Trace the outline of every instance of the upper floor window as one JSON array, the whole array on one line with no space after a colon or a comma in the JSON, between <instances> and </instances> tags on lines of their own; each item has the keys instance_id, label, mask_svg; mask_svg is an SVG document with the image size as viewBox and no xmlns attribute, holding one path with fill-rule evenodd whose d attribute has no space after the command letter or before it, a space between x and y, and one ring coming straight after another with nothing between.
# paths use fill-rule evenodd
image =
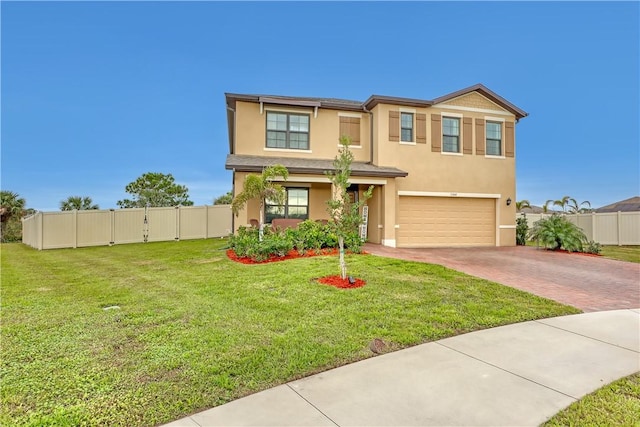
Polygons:
<instances>
[{"instance_id":1,"label":"upper floor window","mask_svg":"<svg viewBox=\"0 0 640 427\"><path fill-rule=\"evenodd\" d=\"M267 126L266 147L271 148L296 149L305 150L309 150L309 115L273 112L267 112Z\"/></svg>"},{"instance_id":2,"label":"upper floor window","mask_svg":"<svg viewBox=\"0 0 640 427\"><path fill-rule=\"evenodd\" d=\"M401 141L406 142L413 142L413 114L409 113L401 112Z\"/></svg>"},{"instance_id":3,"label":"upper floor window","mask_svg":"<svg viewBox=\"0 0 640 427\"><path fill-rule=\"evenodd\" d=\"M502 156L502 127L500 122L494 122L486 121L486 155L498 156Z\"/></svg>"},{"instance_id":4,"label":"upper floor window","mask_svg":"<svg viewBox=\"0 0 640 427\"><path fill-rule=\"evenodd\" d=\"M445 152L460 153L460 118L442 117L443 140L442 151Z\"/></svg>"},{"instance_id":5,"label":"upper floor window","mask_svg":"<svg viewBox=\"0 0 640 427\"><path fill-rule=\"evenodd\" d=\"M308 219L309 201L309 188L293 188L289 187L284 190L286 190L286 196L284 205L278 205L269 200L266 200L265 205L265 221L270 224L274 218L279 218Z\"/></svg>"}]
</instances>

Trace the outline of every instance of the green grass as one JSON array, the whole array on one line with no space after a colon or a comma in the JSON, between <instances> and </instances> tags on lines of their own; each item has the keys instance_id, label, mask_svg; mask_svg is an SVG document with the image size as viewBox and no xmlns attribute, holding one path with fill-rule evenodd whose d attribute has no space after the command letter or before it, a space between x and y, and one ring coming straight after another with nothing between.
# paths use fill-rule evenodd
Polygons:
<instances>
[{"instance_id":1,"label":"green grass","mask_svg":"<svg viewBox=\"0 0 640 427\"><path fill-rule=\"evenodd\" d=\"M545 427L566 426L640 426L640 373L613 382L604 387L574 403L544 424Z\"/></svg>"},{"instance_id":2,"label":"green grass","mask_svg":"<svg viewBox=\"0 0 640 427\"><path fill-rule=\"evenodd\" d=\"M630 262L640 263L640 246L603 246L601 254L605 257L613 259Z\"/></svg>"},{"instance_id":3,"label":"green grass","mask_svg":"<svg viewBox=\"0 0 640 427\"><path fill-rule=\"evenodd\" d=\"M1 313L2 337L0 372L0 425L117 425L136 426L161 424L300 377L373 356L367 346L374 337L384 339L394 350L466 332L528 320L575 313L577 309L438 266L365 255L348 255L350 273L368 282L362 289L341 290L319 284L312 279L339 273L337 257L317 257L260 265L245 265L229 261L224 251L225 240L201 240L39 251L20 244L2 244Z\"/></svg>"}]
</instances>

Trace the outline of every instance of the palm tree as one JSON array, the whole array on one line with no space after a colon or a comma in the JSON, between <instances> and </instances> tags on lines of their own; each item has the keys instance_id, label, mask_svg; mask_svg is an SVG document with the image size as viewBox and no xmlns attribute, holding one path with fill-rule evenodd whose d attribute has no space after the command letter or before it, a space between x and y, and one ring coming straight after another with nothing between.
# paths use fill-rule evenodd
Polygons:
<instances>
[{"instance_id":1,"label":"palm tree","mask_svg":"<svg viewBox=\"0 0 640 427\"><path fill-rule=\"evenodd\" d=\"M563 212L566 212L566 209L572 199L570 196L565 196L561 199L553 201L553 205L558 206L562 209Z\"/></svg>"},{"instance_id":2,"label":"palm tree","mask_svg":"<svg viewBox=\"0 0 640 427\"><path fill-rule=\"evenodd\" d=\"M60 211L83 210L90 210L99 209L98 205L92 203L92 199L89 197L73 196L69 196L67 199L60 202Z\"/></svg>"},{"instance_id":3,"label":"palm tree","mask_svg":"<svg viewBox=\"0 0 640 427\"><path fill-rule=\"evenodd\" d=\"M528 200L524 199L520 201L516 201L516 207L517 211L520 211L526 208L531 208L530 202Z\"/></svg>"},{"instance_id":4,"label":"palm tree","mask_svg":"<svg viewBox=\"0 0 640 427\"><path fill-rule=\"evenodd\" d=\"M586 200L580 203L577 202L576 199L571 198L570 200L569 209L569 213L576 214L583 213L587 213L591 211L591 206L590 201ZM584 205L588 206L586 207L588 208L581 207Z\"/></svg>"},{"instance_id":5,"label":"palm tree","mask_svg":"<svg viewBox=\"0 0 640 427\"><path fill-rule=\"evenodd\" d=\"M255 199L259 199L259 239L261 242L263 238L264 220L264 213L263 209L265 201L267 199L278 205L284 204L286 193L283 186L273 182L274 178L281 176L285 181L288 177L288 170L283 165L273 165L265 168L260 175L254 174L247 175L243 184L243 190L232 200L232 212L237 216L249 200Z\"/></svg>"},{"instance_id":6,"label":"palm tree","mask_svg":"<svg viewBox=\"0 0 640 427\"><path fill-rule=\"evenodd\" d=\"M15 192L2 190L0 193L0 240L5 241L6 224L13 218L22 216L25 207L26 201Z\"/></svg>"}]
</instances>

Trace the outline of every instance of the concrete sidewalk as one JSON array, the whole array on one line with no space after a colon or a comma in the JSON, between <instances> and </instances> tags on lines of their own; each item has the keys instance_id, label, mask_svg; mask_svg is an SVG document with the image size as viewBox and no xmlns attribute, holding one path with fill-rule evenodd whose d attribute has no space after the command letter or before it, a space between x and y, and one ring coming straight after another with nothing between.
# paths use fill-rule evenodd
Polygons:
<instances>
[{"instance_id":1,"label":"concrete sidewalk","mask_svg":"<svg viewBox=\"0 0 640 427\"><path fill-rule=\"evenodd\" d=\"M285 384L173 422L165 426L396 426L503 425L536 426L581 397L617 379L640 371L640 308L573 315L526 322L461 335L378 356Z\"/></svg>"}]
</instances>

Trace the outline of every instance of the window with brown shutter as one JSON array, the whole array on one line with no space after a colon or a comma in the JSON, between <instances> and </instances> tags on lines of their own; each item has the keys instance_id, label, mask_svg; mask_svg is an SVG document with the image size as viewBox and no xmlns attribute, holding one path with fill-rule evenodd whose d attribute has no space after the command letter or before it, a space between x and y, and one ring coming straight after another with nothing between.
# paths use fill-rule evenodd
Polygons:
<instances>
[{"instance_id":1,"label":"window with brown shutter","mask_svg":"<svg viewBox=\"0 0 640 427\"><path fill-rule=\"evenodd\" d=\"M505 157L514 157L515 152L514 129L514 122L505 122Z\"/></svg>"},{"instance_id":2,"label":"window with brown shutter","mask_svg":"<svg viewBox=\"0 0 640 427\"><path fill-rule=\"evenodd\" d=\"M400 120L399 122L400 115L399 111L389 111L389 141L399 142L400 136Z\"/></svg>"},{"instance_id":3,"label":"window with brown shutter","mask_svg":"<svg viewBox=\"0 0 640 427\"><path fill-rule=\"evenodd\" d=\"M463 154L472 154L472 118L463 118Z\"/></svg>"},{"instance_id":4,"label":"window with brown shutter","mask_svg":"<svg viewBox=\"0 0 640 427\"><path fill-rule=\"evenodd\" d=\"M442 133L441 122L441 114L431 114L431 146L432 152L441 152L441 140L442 136L441 131Z\"/></svg>"},{"instance_id":5,"label":"window with brown shutter","mask_svg":"<svg viewBox=\"0 0 640 427\"><path fill-rule=\"evenodd\" d=\"M360 139L360 118L354 117L346 117L340 116L340 137L345 136L349 137L352 145L358 146L361 144Z\"/></svg>"},{"instance_id":6,"label":"window with brown shutter","mask_svg":"<svg viewBox=\"0 0 640 427\"><path fill-rule=\"evenodd\" d=\"M475 119L476 133L475 131L476 139L476 155L485 155L485 123L484 119Z\"/></svg>"},{"instance_id":7,"label":"window with brown shutter","mask_svg":"<svg viewBox=\"0 0 640 427\"><path fill-rule=\"evenodd\" d=\"M416 143L425 143L426 145L427 140L426 131L426 114L416 113Z\"/></svg>"}]
</instances>

